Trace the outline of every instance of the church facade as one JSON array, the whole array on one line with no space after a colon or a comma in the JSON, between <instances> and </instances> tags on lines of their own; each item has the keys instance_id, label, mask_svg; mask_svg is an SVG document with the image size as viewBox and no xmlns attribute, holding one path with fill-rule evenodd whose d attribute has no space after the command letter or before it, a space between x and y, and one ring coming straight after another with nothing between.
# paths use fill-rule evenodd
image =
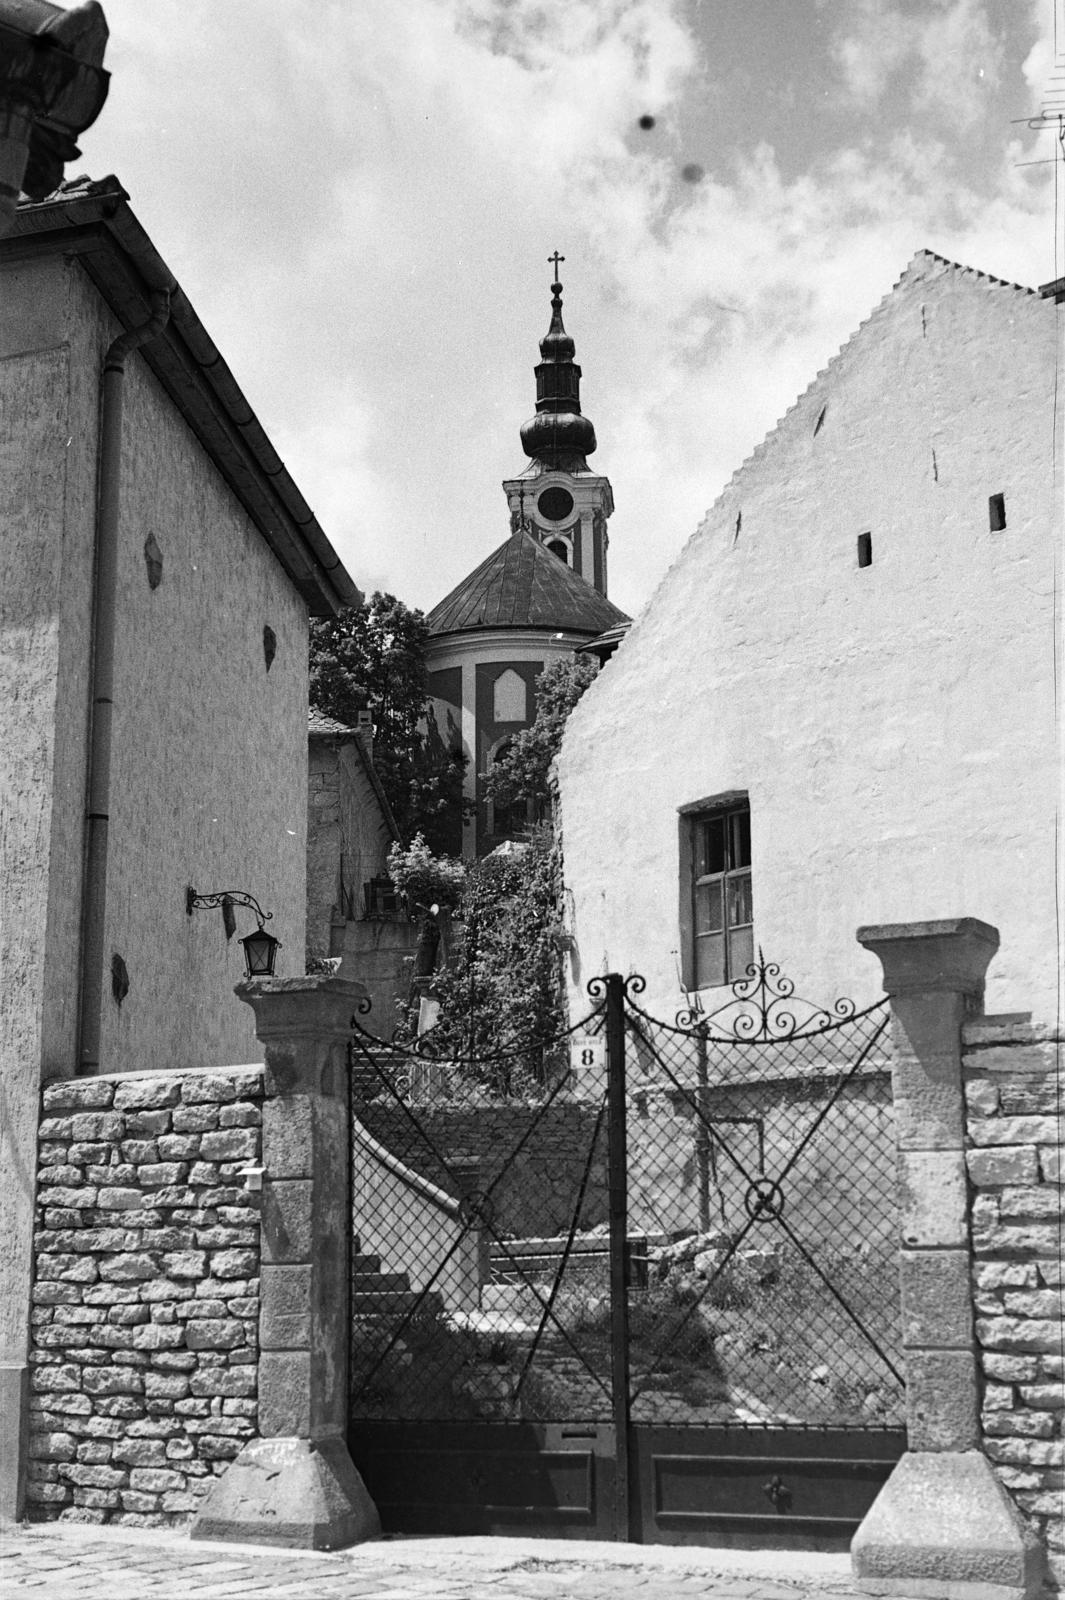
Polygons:
<instances>
[{"instance_id":1,"label":"church facade","mask_svg":"<svg viewBox=\"0 0 1065 1600\"><path fill-rule=\"evenodd\" d=\"M509 514L510 536L430 612L429 683L436 731L447 750L461 749L466 761L466 817L455 819L449 850L472 858L521 833L528 820L524 807L500 807L485 795L486 776L513 736L533 722L536 710L535 681L546 666L629 621L607 597L607 522L614 508L610 480L587 466L597 444L593 423L580 411L580 377L573 340L563 327L561 282L552 283L551 322L536 366L536 411L521 429L521 442L530 462L522 474L503 483Z\"/></svg>"}]
</instances>

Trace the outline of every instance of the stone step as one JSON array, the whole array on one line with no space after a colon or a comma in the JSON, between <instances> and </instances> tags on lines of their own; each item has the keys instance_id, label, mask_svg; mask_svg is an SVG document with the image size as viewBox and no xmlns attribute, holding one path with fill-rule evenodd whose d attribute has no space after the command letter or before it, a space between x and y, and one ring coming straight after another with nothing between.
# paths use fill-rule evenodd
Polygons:
<instances>
[{"instance_id":1,"label":"stone step","mask_svg":"<svg viewBox=\"0 0 1065 1600\"><path fill-rule=\"evenodd\" d=\"M353 1294L359 1294L391 1291L406 1291L410 1289L409 1275L405 1272L387 1273L374 1269L367 1271L356 1271L352 1273L351 1286Z\"/></svg>"},{"instance_id":2,"label":"stone step","mask_svg":"<svg viewBox=\"0 0 1065 1600\"><path fill-rule=\"evenodd\" d=\"M418 1302L419 1296L414 1290L406 1289L352 1291L351 1297L351 1310L353 1317L389 1315L400 1315L409 1313ZM426 1297L422 1307L429 1309L433 1297Z\"/></svg>"},{"instance_id":3,"label":"stone step","mask_svg":"<svg viewBox=\"0 0 1065 1600\"><path fill-rule=\"evenodd\" d=\"M351 1258L351 1270L353 1274L370 1273L375 1273L380 1270L381 1258L376 1255L355 1253Z\"/></svg>"}]
</instances>

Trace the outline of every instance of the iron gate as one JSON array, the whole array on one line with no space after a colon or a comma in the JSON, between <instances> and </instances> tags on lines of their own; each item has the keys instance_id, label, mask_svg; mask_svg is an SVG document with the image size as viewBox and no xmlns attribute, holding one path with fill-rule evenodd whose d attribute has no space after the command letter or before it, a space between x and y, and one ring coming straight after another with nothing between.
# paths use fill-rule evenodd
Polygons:
<instances>
[{"instance_id":1,"label":"iron gate","mask_svg":"<svg viewBox=\"0 0 1065 1600\"><path fill-rule=\"evenodd\" d=\"M665 1024L640 1008L641 978L593 980L589 1016L551 1045L467 1058L433 1059L431 1033L413 1049L381 1044L355 1022L352 1051L351 1451L389 1531L511 1533L700 1544L844 1547L905 1446L896 1253L897 1224L890 1086L883 1057L887 1002L860 1012L844 1000L825 1011L796 1000L789 982L760 956L713 1014L694 1007Z\"/></svg>"}]
</instances>

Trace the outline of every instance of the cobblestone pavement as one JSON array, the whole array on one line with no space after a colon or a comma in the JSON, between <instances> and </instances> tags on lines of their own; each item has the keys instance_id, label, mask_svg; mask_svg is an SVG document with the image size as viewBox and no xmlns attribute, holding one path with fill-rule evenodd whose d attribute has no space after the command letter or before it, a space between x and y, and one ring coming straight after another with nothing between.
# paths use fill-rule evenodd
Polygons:
<instances>
[{"instance_id":1,"label":"cobblestone pavement","mask_svg":"<svg viewBox=\"0 0 1065 1600\"><path fill-rule=\"evenodd\" d=\"M0 1536L0 1597L37 1594L45 1600L285 1600L539 1600L684 1600L697 1596L720 1600L853 1600L848 1556L783 1552L736 1552L559 1541L473 1538L384 1540L335 1554L284 1552L246 1545L191 1542L185 1534L66 1524L22 1525Z\"/></svg>"}]
</instances>

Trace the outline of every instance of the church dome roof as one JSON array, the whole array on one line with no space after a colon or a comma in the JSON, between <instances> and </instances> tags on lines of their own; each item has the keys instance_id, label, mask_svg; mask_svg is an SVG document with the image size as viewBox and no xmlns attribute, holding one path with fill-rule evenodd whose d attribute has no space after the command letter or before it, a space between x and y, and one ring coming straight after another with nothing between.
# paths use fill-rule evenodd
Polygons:
<instances>
[{"instance_id":1,"label":"church dome roof","mask_svg":"<svg viewBox=\"0 0 1065 1600\"><path fill-rule=\"evenodd\" d=\"M585 634L593 637L628 620L625 614L525 530L519 528L428 613L427 619L431 636L490 628L539 630Z\"/></svg>"}]
</instances>

